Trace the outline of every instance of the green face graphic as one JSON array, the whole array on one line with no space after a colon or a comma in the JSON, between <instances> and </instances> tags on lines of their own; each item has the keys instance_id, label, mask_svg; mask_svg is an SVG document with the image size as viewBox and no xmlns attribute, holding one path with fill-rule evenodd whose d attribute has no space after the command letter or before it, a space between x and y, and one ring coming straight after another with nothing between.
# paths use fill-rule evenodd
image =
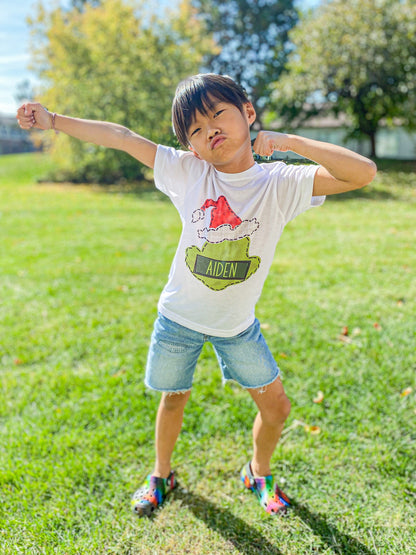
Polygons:
<instances>
[{"instance_id":1,"label":"green face graphic","mask_svg":"<svg viewBox=\"0 0 416 555\"><path fill-rule=\"evenodd\" d=\"M258 268L260 264L260 257L254 256L249 256L250 239L245 237L236 241L225 240L217 244L206 242L201 250L195 246L190 247L186 249L186 264L193 275L211 289L216 291L220 291L231 285L241 283L249 278Z\"/></svg>"}]
</instances>

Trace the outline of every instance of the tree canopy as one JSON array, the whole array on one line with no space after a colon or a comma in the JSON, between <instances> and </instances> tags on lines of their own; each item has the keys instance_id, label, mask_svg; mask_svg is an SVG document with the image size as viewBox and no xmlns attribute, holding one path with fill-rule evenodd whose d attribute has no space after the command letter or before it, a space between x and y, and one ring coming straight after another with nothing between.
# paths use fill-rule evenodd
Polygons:
<instances>
[{"instance_id":1,"label":"tree canopy","mask_svg":"<svg viewBox=\"0 0 416 555\"><path fill-rule=\"evenodd\" d=\"M171 102L178 80L198 71L204 54L213 47L207 34L201 31L202 23L195 18L195 12L188 0L182 1L177 11L169 12L163 20L145 10L144 3L138 5L121 0L101 0L100 5L85 4L81 11L76 6L69 10L57 8L49 12L41 7L32 22L33 67L39 74L43 87L39 99L51 111L88 119L108 120L124 125L156 142L172 143L174 139L171 130ZM61 164L62 175L73 180L111 182L120 178L136 179L142 177L144 169L134 160L124 153L86 144L61 134L57 139L53 137L55 145L52 151Z\"/></svg>"},{"instance_id":2,"label":"tree canopy","mask_svg":"<svg viewBox=\"0 0 416 555\"><path fill-rule=\"evenodd\" d=\"M271 92L270 84L278 79L284 67L290 47L288 40L288 33L298 20L298 13L292 0L193 0L192 4L196 7L209 33L213 34L214 39L220 48L219 52L208 52L204 59L204 68L214 72L229 75L245 87L251 98L256 109L259 121L267 106Z\"/></svg>"},{"instance_id":3,"label":"tree canopy","mask_svg":"<svg viewBox=\"0 0 416 555\"><path fill-rule=\"evenodd\" d=\"M372 147L372 155L376 155L375 148L375 136L381 122L392 123L395 119L411 129L416 123L416 4L411 0L334 0L325 3L303 20L289 36L295 48L288 65L289 72L275 85L276 109L287 123L295 117L306 118L328 108L336 113L343 111L349 115L353 124L352 133L369 136Z\"/></svg>"},{"instance_id":4,"label":"tree canopy","mask_svg":"<svg viewBox=\"0 0 416 555\"><path fill-rule=\"evenodd\" d=\"M97 6L97 5L101 4L101 0L71 0L70 4L71 2L72 7L79 9L81 11L85 8L86 4L89 4L93 6Z\"/></svg>"}]
</instances>

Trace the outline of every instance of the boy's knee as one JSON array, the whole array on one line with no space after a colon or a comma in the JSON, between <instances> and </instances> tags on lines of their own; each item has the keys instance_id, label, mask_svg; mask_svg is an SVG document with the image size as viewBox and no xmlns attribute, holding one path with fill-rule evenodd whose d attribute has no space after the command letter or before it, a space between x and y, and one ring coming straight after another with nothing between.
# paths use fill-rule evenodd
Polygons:
<instances>
[{"instance_id":1,"label":"boy's knee","mask_svg":"<svg viewBox=\"0 0 416 555\"><path fill-rule=\"evenodd\" d=\"M291 409L291 405L290 401L287 396L283 394L271 405L265 410L261 414L263 421L271 425L276 425L280 424L285 421L289 417Z\"/></svg>"},{"instance_id":2,"label":"boy's knee","mask_svg":"<svg viewBox=\"0 0 416 555\"><path fill-rule=\"evenodd\" d=\"M190 395L190 390L185 392L180 392L164 393L161 400L161 404L164 410L171 411L179 410L183 408L186 404L188 400Z\"/></svg>"},{"instance_id":3,"label":"boy's knee","mask_svg":"<svg viewBox=\"0 0 416 555\"><path fill-rule=\"evenodd\" d=\"M285 396L282 406L282 412L284 420L285 420L289 417L291 410L291 403L287 396Z\"/></svg>"}]
</instances>

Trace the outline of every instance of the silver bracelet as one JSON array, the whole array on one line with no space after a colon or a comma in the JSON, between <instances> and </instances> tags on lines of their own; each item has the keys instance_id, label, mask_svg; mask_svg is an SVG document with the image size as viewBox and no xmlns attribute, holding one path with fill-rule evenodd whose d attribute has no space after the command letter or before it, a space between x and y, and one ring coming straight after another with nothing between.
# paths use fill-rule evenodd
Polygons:
<instances>
[{"instance_id":1,"label":"silver bracelet","mask_svg":"<svg viewBox=\"0 0 416 555\"><path fill-rule=\"evenodd\" d=\"M60 133L56 130L55 126L55 123L56 113L52 113L52 129L54 130L55 134L56 134Z\"/></svg>"}]
</instances>

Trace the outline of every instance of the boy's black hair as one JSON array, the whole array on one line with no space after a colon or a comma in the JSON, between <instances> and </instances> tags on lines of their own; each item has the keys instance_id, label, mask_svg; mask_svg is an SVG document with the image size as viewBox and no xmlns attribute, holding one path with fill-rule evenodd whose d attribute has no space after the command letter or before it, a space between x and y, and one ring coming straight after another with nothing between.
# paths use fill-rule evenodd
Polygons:
<instances>
[{"instance_id":1,"label":"boy's black hair","mask_svg":"<svg viewBox=\"0 0 416 555\"><path fill-rule=\"evenodd\" d=\"M243 114L243 106L250 101L244 88L229 77L212 73L193 75L184 80L178 85L172 106L172 123L175 134L181 144L186 147L189 146L188 133L190 127L195 119L197 111L206 116L215 107L215 101L231 103L236 106Z\"/></svg>"}]
</instances>

